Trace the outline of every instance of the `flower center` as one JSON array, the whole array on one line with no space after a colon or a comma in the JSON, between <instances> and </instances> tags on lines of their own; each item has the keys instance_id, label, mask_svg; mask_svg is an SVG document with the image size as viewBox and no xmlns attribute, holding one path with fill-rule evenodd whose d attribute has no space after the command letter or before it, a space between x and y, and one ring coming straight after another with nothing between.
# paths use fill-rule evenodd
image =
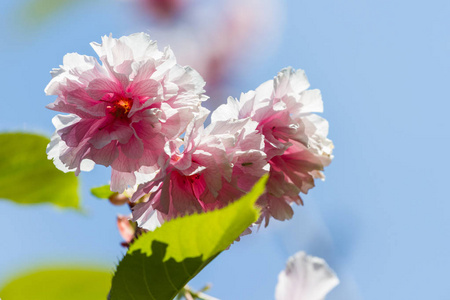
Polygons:
<instances>
[{"instance_id":1,"label":"flower center","mask_svg":"<svg viewBox=\"0 0 450 300\"><path fill-rule=\"evenodd\" d=\"M173 155L172 155L171 159L174 163L175 162L179 161L182 157L181 155L175 154Z\"/></svg>"},{"instance_id":2,"label":"flower center","mask_svg":"<svg viewBox=\"0 0 450 300\"><path fill-rule=\"evenodd\" d=\"M201 175L199 174L195 174L193 175L187 176L188 182L189 180L192 184L193 183L198 180L199 180Z\"/></svg>"},{"instance_id":3,"label":"flower center","mask_svg":"<svg viewBox=\"0 0 450 300\"><path fill-rule=\"evenodd\" d=\"M108 113L109 113L117 118L126 118L132 106L132 99L126 98L121 98L117 100L110 103L107 107Z\"/></svg>"}]
</instances>

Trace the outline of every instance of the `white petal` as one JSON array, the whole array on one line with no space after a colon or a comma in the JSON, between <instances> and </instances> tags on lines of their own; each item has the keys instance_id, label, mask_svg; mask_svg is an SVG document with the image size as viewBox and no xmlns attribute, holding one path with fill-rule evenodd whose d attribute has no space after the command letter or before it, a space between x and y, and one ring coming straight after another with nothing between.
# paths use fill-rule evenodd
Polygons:
<instances>
[{"instance_id":1,"label":"white petal","mask_svg":"<svg viewBox=\"0 0 450 300\"><path fill-rule=\"evenodd\" d=\"M52 122L56 129L55 133L52 135L50 143L47 146L47 151L46 149L48 159L53 161L56 167L60 170L66 173L71 171L75 171L76 168L70 168L62 162L60 158L61 154L65 152L68 148L65 142L61 140L60 136L57 132L62 129L75 123L81 119L79 117L73 114L68 115L57 115L52 118ZM82 167L88 168L88 166L84 166Z\"/></svg>"},{"instance_id":2,"label":"white petal","mask_svg":"<svg viewBox=\"0 0 450 300\"><path fill-rule=\"evenodd\" d=\"M62 141L60 136L55 132L52 136L50 142L47 147L47 157L49 160L53 160L54 163L56 167L57 168L62 171L66 173L72 171L76 170L75 169L71 169L66 166L60 159L60 154L62 151L63 147L67 148L66 144Z\"/></svg>"},{"instance_id":3,"label":"white petal","mask_svg":"<svg viewBox=\"0 0 450 300\"><path fill-rule=\"evenodd\" d=\"M275 297L276 300L322 300L333 288L339 284L339 280L335 274L323 259L317 257L309 256L304 252L297 252L294 256L290 257L287 263L286 269L279 274L278 283L276 288Z\"/></svg>"},{"instance_id":4,"label":"white petal","mask_svg":"<svg viewBox=\"0 0 450 300\"><path fill-rule=\"evenodd\" d=\"M226 121L236 119L238 119L239 115L239 110L240 110L238 101L232 97L227 98L227 104L220 105L216 110L212 112L211 118L211 122L213 123L219 121Z\"/></svg>"},{"instance_id":5,"label":"white petal","mask_svg":"<svg viewBox=\"0 0 450 300\"><path fill-rule=\"evenodd\" d=\"M278 98L282 98L284 94L292 93L299 94L304 91L308 89L310 85L308 80L304 71L300 69L296 71L291 67L289 67L281 70L278 74L274 81L275 96Z\"/></svg>"},{"instance_id":6,"label":"white petal","mask_svg":"<svg viewBox=\"0 0 450 300\"><path fill-rule=\"evenodd\" d=\"M137 205L136 205L133 210L133 215L140 215L138 219L132 219L137 222L139 227L150 231L153 231L164 223L164 220L161 215L159 211L155 210L152 209L149 203L141 203ZM139 213L138 210L142 210Z\"/></svg>"},{"instance_id":7,"label":"white petal","mask_svg":"<svg viewBox=\"0 0 450 300\"><path fill-rule=\"evenodd\" d=\"M320 90L316 89L312 89L314 90L307 90L302 93L300 101L299 101L302 105L301 109L301 113L314 112L323 112L323 103L321 94Z\"/></svg>"}]
</instances>

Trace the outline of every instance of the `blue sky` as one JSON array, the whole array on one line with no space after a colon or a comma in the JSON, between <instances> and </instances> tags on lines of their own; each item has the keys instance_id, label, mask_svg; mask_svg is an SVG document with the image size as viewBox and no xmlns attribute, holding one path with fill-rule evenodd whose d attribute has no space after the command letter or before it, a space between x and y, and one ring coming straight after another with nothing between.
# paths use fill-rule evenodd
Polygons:
<instances>
[{"instance_id":1,"label":"blue sky","mask_svg":"<svg viewBox=\"0 0 450 300\"><path fill-rule=\"evenodd\" d=\"M222 299L272 299L278 275L288 257L300 250L325 258L341 277L341 284L329 295L328 300L379 299L447 299L450 289L447 284L450 244L447 234L450 228L448 186L449 161L445 153L450 148L448 117L449 108L448 90L450 75L450 2L442 0L419 1L387 0L321 0L317 1L282 1L280 39L262 39L257 61L239 69L235 86L229 90L231 95L253 89L286 66L304 69L313 87L322 90L326 116L330 123L330 137L335 143L335 159L325 172L327 178L305 197L305 206L295 208L294 219L288 222L277 222L240 242L221 255L196 278L192 285L199 287L208 281L214 284L211 294ZM45 96L43 90L50 78L49 71L61 64L63 55L70 51L94 56L88 42L100 40L100 36L112 32L116 37L139 31L152 33L151 26L135 14L129 3L110 0L100 0L80 3L55 15L38 28L24 32L14 14L22 1L3 1L0 5L0 23L1 85L2 89L0 130L27 130L50 135L53 130L50 120L55 113L43 107L53 99ZM89 187L106 183L109 172L104 168L98 168L93 172L81 175L84 214L56 210L49 206L21 207L5 201L0 202L0 225L3 242L0 248L0 281L28 267L56 263L94 263L111 268L123 253L115 226L115 214L127 212L89 196Z\"/></svg>"}]
</instances>

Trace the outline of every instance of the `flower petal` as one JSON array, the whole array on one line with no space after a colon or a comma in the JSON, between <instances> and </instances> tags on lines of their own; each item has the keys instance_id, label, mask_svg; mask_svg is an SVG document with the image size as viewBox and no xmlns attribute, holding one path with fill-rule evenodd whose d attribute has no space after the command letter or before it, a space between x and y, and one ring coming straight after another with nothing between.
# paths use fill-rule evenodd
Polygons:
<instances>
[{"instance_id":1,"label":"flower petal","mask_svg":"<svg viewBox=\"0 0 450 300\"><path fill-rule=\"evenodd\" d=\"M287 263L286 269L279 274L275 295L275 300L322 300L333 288L339 284L339 280L335 274L323 259L316 257L309 256L304 252L297 252L294 256L290 257Z\"/></svg>"}]
</instances>

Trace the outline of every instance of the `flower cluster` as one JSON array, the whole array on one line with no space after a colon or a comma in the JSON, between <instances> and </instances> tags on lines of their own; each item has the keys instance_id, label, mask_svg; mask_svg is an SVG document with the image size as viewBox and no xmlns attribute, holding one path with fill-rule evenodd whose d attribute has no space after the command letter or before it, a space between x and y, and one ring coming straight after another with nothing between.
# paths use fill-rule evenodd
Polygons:
<instances>
[{"instance_id":1,"label":"flower cluster","mask_svg":"<svg viewBox=\"0 0 450 300\"><path fill-rule=\"evenodd\" d=\"M290 219L293 213L290 203L303 204L299 194L301 192L306 194L314 185L314 178L324 178L321 171L331 162L333 145L327 137L328 131L328 122L313 112L323 112L323 104L319 90L308 90L309 84L304 72L300 70L295 71L291 68L286 68L279 72L275 79L265 82L255 90L241 95L239 100L230 97L227 104L219 107L212 115L212 121L225 120L241 120L249 118L258 123L257 130L264 138L264 148L270 168L270 175L265 195L258 202L263 208L262 218L266 218L266 226L271 216L280 220Z\"/></svg>"},{"instance_id":2,"label":"flower cluster","mask_svg":"<svg viewBox=\"0 0 450 300\"><path fill-rule=\"evenodd\" d=\"M322 99L319 90L308 90L309 84L303 71L289 68L282 70L275 78L263 84L255 90L241 95L240 99L229 98L227 103L212 113L210 125L203 126L210 112L200 105L206 98L203 88L205 83L199 74L191 68L178 65L170 48L159 51L155 42L146 34L140 33L116 39L104 36L101 44L91 43L102 63L94 58L73 53L65 55L63 66L52 71L53 78L45 90L48 95L57 95L57 99L48 108L68 114L56 116L53 120L56 130L47 149L48 155L59 169L66 171L89 171L97 164L111 167L111 190L122 193L127 187L138 187L131 199L134 204L132 217L142 228L150 230L167 220L181 215L211 210L225 206L246 193L261 176L269 172L269 180L266 193L257 201L263 212L260 222L265 219L266 225L271 216L280 220L292 218L291 203L302 203L299 193L305 193L314 186L314 178L324 178L321 172L331 161L332 142L326 138L329 124L314 112L322 112Z\"/></svg>"}]
</instances>

